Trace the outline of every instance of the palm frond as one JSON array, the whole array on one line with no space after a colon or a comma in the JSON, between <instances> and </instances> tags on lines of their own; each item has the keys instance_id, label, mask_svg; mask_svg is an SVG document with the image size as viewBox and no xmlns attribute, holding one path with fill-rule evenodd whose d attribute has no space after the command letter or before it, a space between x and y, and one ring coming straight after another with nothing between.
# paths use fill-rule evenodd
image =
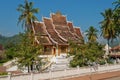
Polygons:
<instances>
[{"instance_id":1,"label":"palm frond","mask_svg":"<svg viewBox=\"0 0 120 80\"><path fill-rule=\"evenodd\" d=\"M30 11L33 13L38 13L39 12L39 8L35 8Z\"/></svg>"},{"instance_id":2,"label":"palm frond","mask_svg":"<svg viewBox=\"0 0 120 80\"><path fill-rule=\"evenodd\" d=\"M17 26L19 23L22 23L22 26L24 26L26 30L26 28L28 28L28 26L26 27L26 25L31 25L32 22L36 20L38 20L37 17L34 14L39 12L39 9L38 8L33 8L33 2L28 2L28 0L25 0L24 5L23 4L21 4L18 6L17 11L21 12L21 15L19 16L19 18L18 18L18 23L17 23ZM29 27L30 27L30 26Z\"/></svg>"}]
</instances>

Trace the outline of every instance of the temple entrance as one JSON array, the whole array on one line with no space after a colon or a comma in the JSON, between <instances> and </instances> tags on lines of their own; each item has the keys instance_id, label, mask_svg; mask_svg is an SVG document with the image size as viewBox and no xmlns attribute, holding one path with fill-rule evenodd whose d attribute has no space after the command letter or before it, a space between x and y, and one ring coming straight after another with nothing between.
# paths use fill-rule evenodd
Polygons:
<instances>
[{"instance_id":1,"label":"temple entrance","mask_svg":"<svg viewBox=\"0 0 120 80\"><path fill-rule=\"evenodd\" d=\"M67 53L67 49L66 51L67 47L65 46L61 46L61 53Z\"/></svg>"},{"instance_id":2,"label":"temple entrance","mask_svg":"<svg viewBox=\"0 0 120 80\"><path fill-rule=\"evenodd\" d=\"M56 55L56 48L53 48L53 55Z\"/></svg>"}]
</instances>

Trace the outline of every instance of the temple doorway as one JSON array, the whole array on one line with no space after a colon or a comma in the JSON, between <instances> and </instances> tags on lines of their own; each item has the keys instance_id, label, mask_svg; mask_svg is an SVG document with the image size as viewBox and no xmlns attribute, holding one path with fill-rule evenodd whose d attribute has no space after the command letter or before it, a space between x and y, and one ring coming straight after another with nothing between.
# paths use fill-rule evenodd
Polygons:
<instances>
[{"instance_id":1,"label":"temple doorway","mask_svg":"<svg viewBox=\"0 0 120 80\"><path fill-rule=\"evenodd\" d=\"M53 55L56 55L56 48L53 48Z\"/></svg>"}]
</instances>

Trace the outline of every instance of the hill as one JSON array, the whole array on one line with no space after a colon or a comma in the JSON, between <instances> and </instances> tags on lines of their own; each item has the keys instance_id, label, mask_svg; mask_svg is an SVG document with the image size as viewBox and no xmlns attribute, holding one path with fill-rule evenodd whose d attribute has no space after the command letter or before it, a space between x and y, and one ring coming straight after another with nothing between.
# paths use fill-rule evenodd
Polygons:
<instances>
[{"instance_id":1,"label":"hill","mask_svg":"<svg viewBox=\"0 0 120 80\"><path fill-rule=\"evenodd\" d=\"M5 46L11 43L15 43L19 42L20 38L20 36L18 34L10 37L7 37L0 34L0 45L1 43L4 47Z\"/></svg>"}]
</instances>

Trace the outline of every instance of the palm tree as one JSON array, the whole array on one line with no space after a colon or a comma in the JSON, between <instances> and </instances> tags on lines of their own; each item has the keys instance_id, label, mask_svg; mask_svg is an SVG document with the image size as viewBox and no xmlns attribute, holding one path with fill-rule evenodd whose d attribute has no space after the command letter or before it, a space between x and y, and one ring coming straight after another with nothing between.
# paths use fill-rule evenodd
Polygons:
<instances>
[{"instance_id":1,"label":"palm tree","mask_svg":"<svg viewBox=\"0 0 120 80\"><path fill-rule=\"evenodd\" d=\"M115 9L120 8L120 0L118 0L112 3L116 5L115 8Z\"/></svg>"},{"instance_id":2,"label":"palm tree","mask_svg":"<svg viewBox=\"0 0 120 80\"><path fill-rule=\"evenodd\" d=\"M112 3L115 4L114 13L114 18L115 22L114 20L115 24L117 33L120 38L120 0L118 0Z\"/></svg>"},{"instance_id":3,"label":"palm tree","mask_svg":"<svg viewBox=\"0 0 120 80\"><path fill-rule=\"evenodd\" d=\"M86 32L87 38L88 36L88 41L91 42L96 42L97 38L97 34L98 30L92 26L90 26L88 30Z\"/></svg>"},{"instance_id":4,"label":"palm tree","mask_svg":"<svg viewBox=\"0 0 120 80\"><path fill-rule=\"evenodd\" d=\"M28 43L28 45L22 43L22 47L23 45L25 49L23 49L23 54L25 53L26 54L21 56L24 58L25 56L27 57L29 56L29 58L21 59L24 63L25 59L27 62L24 64L22 65L27 65L29 67L30 66L32 72L33 68L33 63L31 62L35 61L34 57L33 57L35 54L35 57L39 56L37 54L37 52L40 50L36 48L35 47L35 46L39 46L40 45L35 45L36 41L38 43L35 33L34 26L33 25L34 21L38 20L36 16L34 14L38 13L39 11L39 9L37 8L33 8L33 2L28 2L28 0L25 0L25 4L24 5L22 4L19 5L17 9L17 12L18 10L21 14L18 19L18 24L21 23L22 23L22 27L26 28L25 29L25 34L26 32L27 36L26 38L29 40L33 39L31 38L35 39L31 41L33 42ZM27 43L29 41L25 41L24 39L24 43ZM29 55L27 56L26 56L27 54ZM33 54L31 53L34 53L34 55ZM33 46L34 45L34 48ZM33 56L31 56L32 55L33 55ZM31 61L32 60L34 61Z\"/></svg>"},{"instance_id":5,"label":"palm tree","mask_svg":"<svg viewBox=\"0 0 120 80\"><path fill-rule=\"evenodd\" d=\"M106 9L108 10L104 10L106 11L100 14L104 17L104 20L100 22L101 26L100 29L101 27L102 34L101 35L106 39L107 39L108 42L107 42L109 46L109 41L111 40L112 42L114 38L115 40L116 36L116 30L115 32L116 28L114 24L113 10L111 9Z\"/></svg>"},{"instance_id":6,"label":"palm tree","mask_svg":"<svg viewBox=\"0 0 120 80\"><path fill-rule=\"evenodd\" d=\"M33 14L35 14L39 12L39 9L37 8L33 8L33 2L29 2L26 0L25 0L25 4L24 5L22 4L19 5L17 9L17 12L18 10L21 14L18 19L18 25L21 21L23 27L24 25L25 29L26 30L30 30L31 32L31 27L34 32L33 23L35 20L38 20L36 16Z\"/></svg>"},{"instance_id":7,"label":"palm tree","mask_svg":"<svg viewBox=\"0 0 120 80\"><path fill-rule=\"evenodd\" d=\"M28 39L28 36L29 32L28 31L24 34L20 34L21 40L21 42L19 44L18 49L19 47L17 54L17 59L18 57L17 63L18 61L18 66L23 68L24 67L28 67L28 72L33 71L33 65L36 65L37 67L38 63L42 62L40 61L42 60L38 57L41 52L42 54L42 49L43 49L41 45L38 45L32 44L34 41L34 35L33 37L29 37ZM41 65L40 63L39 65Z\"/></svg>"},{"instance_id":8,"label":"palm tree","mask_svg":"<svg viewBox=\"0 0 120 80\"><path fill-rule=\"evenodd\" d=\"M117 35L117 37L119 37L120 39L120 10L115 10L114 13L114 24Z\"/></svg>"}]
</instances>

